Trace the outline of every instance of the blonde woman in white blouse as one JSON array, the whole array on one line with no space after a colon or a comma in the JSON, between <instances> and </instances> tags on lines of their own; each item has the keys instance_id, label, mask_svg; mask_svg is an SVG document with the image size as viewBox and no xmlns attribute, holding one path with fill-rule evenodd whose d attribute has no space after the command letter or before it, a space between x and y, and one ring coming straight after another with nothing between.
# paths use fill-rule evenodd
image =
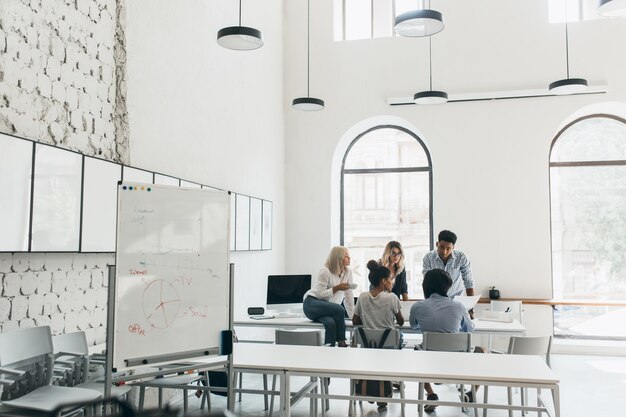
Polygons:
<instances>
[{"instance_id":1,"label":"blonde woman in white blouse","mask_svg":"<svg viewBox=\"0 0 626 417\"><path fill-rule=\"evenodd\" d=\"M316 281L312 284L312 288L304 295L303 310L308 319L322 323L325 329L325 344L336 345L346 347L346 330L344 314L344 309L341 305L343 300L348 317L352 317L354 309L354 298L352 290L352 273L349 268L350 262L350 255L348 249L342 246L335 246L331 250L326 261L325 266L321 268Z\"/></svg>"}]
</instances>

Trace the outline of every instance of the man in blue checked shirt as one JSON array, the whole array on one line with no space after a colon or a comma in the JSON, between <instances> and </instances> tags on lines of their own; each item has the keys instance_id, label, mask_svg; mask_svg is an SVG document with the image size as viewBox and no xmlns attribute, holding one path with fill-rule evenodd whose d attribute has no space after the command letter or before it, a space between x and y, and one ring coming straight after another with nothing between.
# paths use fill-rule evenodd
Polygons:
<instances>
[{"instance_id":1,"label":"man in blue checked shirt","mask_svg":"<svg viewBox=\"0 0 626 417\"><path fill-rule=\"evenodd\" d=\"M436 245L436 249L426 254L423 259L423 276L430 270L435 269L442 269L449 273L452 279L452 285L447 293L450 298L463 294L464 288L467 296L474 296L474 284L470 262L466 255L462 252L454 249L457 238L456 234L448 230L444 230L439 233ZM473 311L469 311L472 316Z\"/></svg>"}]
</instances>

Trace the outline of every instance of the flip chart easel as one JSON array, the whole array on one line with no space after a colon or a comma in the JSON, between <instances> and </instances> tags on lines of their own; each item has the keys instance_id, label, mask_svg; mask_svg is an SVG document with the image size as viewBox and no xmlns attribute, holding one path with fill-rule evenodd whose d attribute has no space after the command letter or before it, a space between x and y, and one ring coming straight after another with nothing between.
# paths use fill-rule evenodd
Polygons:
<instances>
[{"instance_id":1,"label":"flip chart easel","mask_svg":"<svg viewBox=\"0 0 626 417\"><path fill-rule=\"evenodd\" d=\"M221 353L228 353L232 346L225 346L221 339L232 330L232 273L229 267L229 228L230 202L228 193L223 191L130 183L119 183L118 188L116 255L116 268L110 268L107 341L107 374L143 366L157 366L162 363ZM132 379L138 379L136 370Z\"/></svg>"}]
</instances>

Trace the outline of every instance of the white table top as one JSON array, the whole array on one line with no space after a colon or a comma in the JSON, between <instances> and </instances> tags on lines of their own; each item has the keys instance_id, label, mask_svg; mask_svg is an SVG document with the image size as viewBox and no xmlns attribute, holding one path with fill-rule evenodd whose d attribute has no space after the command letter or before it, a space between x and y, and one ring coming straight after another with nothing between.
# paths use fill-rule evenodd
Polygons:
<instances>
[{"instance_id":1,"label":"white table top","mask_svg":"<svg viewBox=\"0 0 626 417\"><path fill-rule=\"evenodd\" d=\"M494 385L525 384L554 385L560 382L553 372L540 357L534 356L490 354L479 354L401 350L388 350L326 347L245 343L235 343L233 354L233 363L235 368L275 371L284 370L295 373L308 374L344 375L348 377L391 377L402 380L417 379L427 381L483 381Z\"/></svg>"},{"instance_id":2,"label":"white table top","mask_svg":"<svg viewBox=\"0 0 626 417\"><path fill-rule=\"evenodd\" d=\"M258 327L268 327L273 328L277 327L286 328L323 328L322 324L312 321L305 317L295 318L275 318L260 320L256 320L246 317L245 318L233 321L235 326ZM521 334L525 333L526 329L519 321L515 320L509 323L483 320L481 319L474 319L475 333L504 334ZM406 333L420 333L410 328L407 321L404 326L398 328ZM354 327L351 320L346 319L346 327L349 329Z\"/></svg>"}]
</instances>

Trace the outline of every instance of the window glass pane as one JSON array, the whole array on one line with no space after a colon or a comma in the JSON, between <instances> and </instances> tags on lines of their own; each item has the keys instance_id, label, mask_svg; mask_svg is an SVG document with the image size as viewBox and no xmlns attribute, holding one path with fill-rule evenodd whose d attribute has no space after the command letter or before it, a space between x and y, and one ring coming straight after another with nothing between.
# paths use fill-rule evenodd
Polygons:
<instances>
[{"instance_id":1,"label":"window glass pane","mask_svg":"<svg viewBox=\"0 0 626 417\"><path fill-rule=\"evenodd\" d=\"M615 166L571 167L553 167L550 172L551 188L551 199L554 297L567 299L626 300L626 165ZM626 338L626 331L620 329L626 314L626 308L565 306L555 311L555 334L579 337Z\"/></svg>"},{"instance_id":2,"label":"window glass pane","mask_svg":"<svg viewBox=\"0 0 626 417\"><path fill-rule=\"evenodd\" d=\"M551 152L551 162L601 161L606 160L626 160L626 124L618 120L604 117L586 119L574 124L565 131L555 143Z\"/></svg>"},{"instance_id":3,"label":"window glass pane","mask_svg":"<svg viewBox=\"0 0 626 417\"><path fill-rule=\"evenodd\" d=\"M334 35L333 37L334 41L339 41L343 40L343 24L344 20L343 9L343 0L333 0L333 31Z\"/></svg>"},{"instance_id":4,"label":"window glass pane","mask_svg":"<svg viewBox=\"0 0 626 417\"><path fill-rule=\"evenodd\" d=\"M408 11L421 9L424 8L428 8L427 4L425 5L423 0L395 0L396 16L403 13Z\"/></svg>"},{"instance_id":5,"label":"window glass pane","mask_svg":"<svg viewBox=\"0 0 626 417\"><path fill-rule=\"evenodd\" d=\"M551 181L553 185L551 196L553 248L554 252L553 266L555 281L555 295L563 298L604 299L613 299L626 300L626 166L567 167L551 168Z\"/></svg>"},{"instance_id":6,"label":"window glass pane","mask_svg":"<svg viewBox=\"0 0 626 417\"><path fill-rule=\"evenodd\" d=\"M402 243L405 251L405 260L410 296L421 296L421 272L422 258L430 249L430 209L429 172L411 172L410 173L344 174L344 245L350 249L352 258L352 268L355 274L355 280L359 285L357 292L369 289L366 270L366 262L371 259L379 259L387 242L394 239Z\"/></svg>"},{"instance_id":7,"label":"window glass pane","mask_svg":"<svg viewBox=\"0 0 626 417\"><path fill-rule=\"evenodd\" d=\"M359 139L357 143L352 146L346 158L345 165L345 169L382 168L411 167L425 167L429 166L427 156L421 144L412 136L400 130L392 128L383 128L374 130L366 134Z\"/></svg>"},{"instance_id":8,"label":"window glass pane","mask_svg":"<svg viewBox=\"0 0 626 417\"><path fill-rule=\"evenodd\" d=\"M371 0L345 0L345 16L346 36L346 40L364 39L371 38L371 26L372 20Z\"/></svg>"},{"instance_id":9,"label":"window glass pane","mask_svg":"<svg viewBox=\"0 0 626 417\"><path fill-rule=\"evenodd\" d=\"M548 5L548 15L550 23L564 23L566 14L568 22L574 22L582 20L583 13L585 10L585 3L590 2L587 0L549 0ZM597 7L598 3L596 0L593 0L594 6Z\"/></svg>"},{"instance_id":10,"label":"window glass pane","mask_svg":"<svg viewBox=\"0 0 626 417\"><path fill-rule=\"evenodd\" d=\"M374 15L373 20L373 36L374 38L391 36L393 32L392 25L393 27L393 20L391 6L391 1L387 0L373 0Z\"/></svg>"}]
</instances>

